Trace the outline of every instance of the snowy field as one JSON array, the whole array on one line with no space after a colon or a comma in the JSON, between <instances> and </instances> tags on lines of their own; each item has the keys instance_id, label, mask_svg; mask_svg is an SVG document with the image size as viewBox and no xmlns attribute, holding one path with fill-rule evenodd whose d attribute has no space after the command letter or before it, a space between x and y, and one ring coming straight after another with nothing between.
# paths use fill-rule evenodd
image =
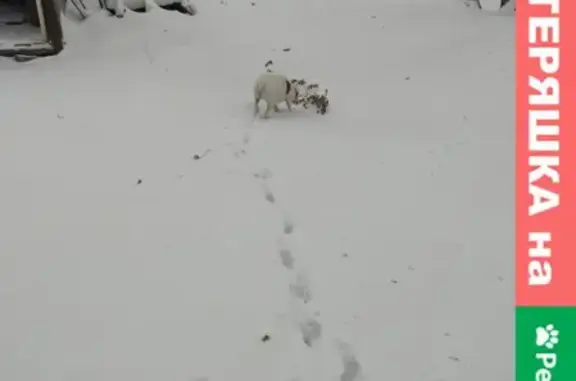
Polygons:
<instances>
[{"instance_id":1,"label":"snowy field","mask_svg":"<svg viewBox=\"0 0 576 381\"><path fill-rule=\"evenodd\" d=\"M197 0L199 15L191 17L158 9L146 14L128 13L122 21L98 13L80 25L66 20L67 47L61 55L22 64L0 58L0 381L475 381L512 379L514 76L514 16L481 12L461 0L275 0L234 1ZM323 117L303 108L278 113L268 120L252 120L252 83L270 59L276 71L318 82L330 91L331 110Z\"/></svg>"}]
</instances>

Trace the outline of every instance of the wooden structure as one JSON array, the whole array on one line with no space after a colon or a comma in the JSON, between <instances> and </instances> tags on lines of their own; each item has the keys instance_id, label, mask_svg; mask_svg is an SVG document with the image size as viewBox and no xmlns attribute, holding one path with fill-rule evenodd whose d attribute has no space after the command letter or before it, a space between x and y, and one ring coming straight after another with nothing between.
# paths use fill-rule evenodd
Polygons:
<instances>
[{"instance_id":1,"label":"wooden structure","mask_svg":"<svg viewBox=\"0 0 576 381\"><path fill-rule=\"evenodd\" d=\"M62 50L64 45L61 21L61 0L0 0L0 56L15 56L19 55L30 56L44 56L57 54Z\"/></svg>"}]
</instances>

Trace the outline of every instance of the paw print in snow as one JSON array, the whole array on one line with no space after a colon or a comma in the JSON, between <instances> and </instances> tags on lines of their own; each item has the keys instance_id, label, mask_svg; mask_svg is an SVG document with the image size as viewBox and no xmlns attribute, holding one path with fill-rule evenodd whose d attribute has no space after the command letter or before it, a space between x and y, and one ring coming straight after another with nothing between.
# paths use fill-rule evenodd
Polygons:
<instances>
[{"instance_id":1,"label":"paw print in snow","mask_svg":"<svg viewBox=\"0 0 576 381\"><path fill-rule=\"evenodd\" d=\"M549 349L553 349L559 342L559 331L555 328L553 324L549 324L545 327L536 327L536 345L540 347L544 346Z\"/></svg>"}]
</instances>

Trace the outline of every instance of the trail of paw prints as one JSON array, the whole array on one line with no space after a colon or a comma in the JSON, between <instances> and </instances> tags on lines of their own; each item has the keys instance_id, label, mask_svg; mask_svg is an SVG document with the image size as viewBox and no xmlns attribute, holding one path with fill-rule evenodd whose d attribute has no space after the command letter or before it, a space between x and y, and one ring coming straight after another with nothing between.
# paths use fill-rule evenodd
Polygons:
<instances>
[{"instance_id":1,"label":"trail of paw prints","mask_svg":"<svg viewBox=\"0 0 576 381\"><path fill-rule=\"evenodd\" d=\"M269 168L262 168L253 172L253 177L259 184L262 191L263 200L277 210L280 218L279 233L277 239L277 253L280 263L289 274L288 289L289 297L291 302L289 312L293 321L295 322L302 341L309 349L321 344L325 335L324 328L319 318L321 313L314 305L314 296L308 275L305 268L299 263L294 245L297 226L282 207L270 183L274 175ZM340 381L361 381L362 367L350 345L337 341L342 368L339 378ZM250 143L249 134L243 141L243 148Z\"/></svg>"},{"instance_id":2,"label":"trail of paw prints","mask_svg":"<svg viewBox=\"0 0 576 381\"><path fill-rule=\"evenodd\" d=\"M313 347L322 337L322 325L317 318L319 311L315 311L311 305L313 298L309 280L304 271L299 268L293 245L294 234L296 230L296 224L282 209L270 184L273 174L269 168L263 168L253 171L253 179L259 183L264 201L277 209L281 223L277 240L277 252L280 263L289 273L291 279L288 283L288 292L291 300L301 306L291 309L292 319L297 322L300 335L304 344L309 347ZM242 159L247 155L252 138L250 131L245 131L242 138L241 142L234 145L233 154L235 158Z\"/></svg>"},{"instance_id":3,"label":"trail of paw prints","mask_svg":"<svg viewBox=\"0 0 576 381\"><path fill-rule=\"evenodd\" d=\"M281 222L279 234L277 238L277 251L280 263L289 274L288 290L291 303L290 313L292 320L296 322L303 343L310 348L320 345L325 335L323 325L319 319L320 311L313 305L314 295L310 284L310 280L304 267L299 265L294 246L295 234L297 227L295 223L281 207L275 194L270 184L273 174L269 169L264 168L254 172L254 177L260 184L264 201L278 210ZM337 341L342 366L339 381L359 381L362 376L362 367L350 345Z\"/></svg>"},{"instance_id":4,"label":"trail of paw prints","mask_svg":"<svg viewBox=\"0 0 576 381\"><path fill-rule=\"evenodd\" d=\"M254 178L259 181L263 194L264 200L278 209L281 219L281 229L279 233L277 250L281 265L290 273L292 279L289 281L288 288L289 295L292 300L298 302L303 306L309 306L313 299L308 277L303 269L298 269L298 264L294 254L293 241L293 235L296 229L296 225L279 206L275 195L269 183L273 175L269 169L265 168L254 173ZM317 319L314 313L309 312L313 308L304 308L308 311L303 314L298 311L292 311L293 318L297 320L301 336L303 341L308 347L312 347L322 336L322 325Z\"/></svg>"}]
</instances>

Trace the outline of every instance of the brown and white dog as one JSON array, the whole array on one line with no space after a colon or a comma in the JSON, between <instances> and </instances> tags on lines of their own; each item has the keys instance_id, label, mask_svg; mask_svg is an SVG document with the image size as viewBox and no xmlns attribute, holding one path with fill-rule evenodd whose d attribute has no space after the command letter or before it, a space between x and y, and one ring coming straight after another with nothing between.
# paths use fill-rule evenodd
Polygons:
<instances>
[{"instance_id":1,"label":"brown and white dog","mask_svg":"<svg viewBox=\"0 0 576 381\"><path fill-rule=\"evenodd\" d=\"M267 106L264 114L264 118L269 118L272 111L279 112L278 104L284 102L285 102L289 111L292 111L292 105L299 97L297 86L289 81L287 76L269 71L262 74L256 79L254 86L254 116L259 115L259 104L261 100L265 101Z\"/></svg>"}]
</instances>

